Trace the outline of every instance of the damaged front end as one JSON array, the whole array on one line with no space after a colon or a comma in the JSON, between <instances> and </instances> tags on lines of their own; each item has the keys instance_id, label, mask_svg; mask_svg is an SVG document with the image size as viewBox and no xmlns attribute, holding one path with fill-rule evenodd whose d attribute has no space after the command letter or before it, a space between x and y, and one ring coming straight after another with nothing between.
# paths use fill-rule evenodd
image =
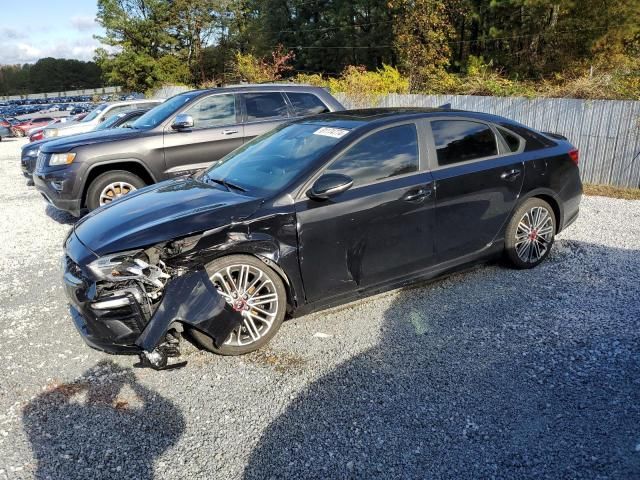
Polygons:
<instances>
[{"instance_id":1,"label":"damaged front end","mask_svg":"<svg viewBox=\"0 0 640 480\"><path fill-rule=\"evenodd\" d=\"M64 263L64 281L67 295L70 301L70 313L76 327L87 344L95 349L116 354L139 354L143 365L159 369L168 367L168 358L179 356L179 343L184 326L193 327L210 336L217 345L221 345L243 321L243 317L226 303L201 266L193 268L174 268L165 263L166 257L175 254L175 243L168 248L163 245L112 254L98 258L72 233L66 241Z\"/></svg>"}]
</instances>

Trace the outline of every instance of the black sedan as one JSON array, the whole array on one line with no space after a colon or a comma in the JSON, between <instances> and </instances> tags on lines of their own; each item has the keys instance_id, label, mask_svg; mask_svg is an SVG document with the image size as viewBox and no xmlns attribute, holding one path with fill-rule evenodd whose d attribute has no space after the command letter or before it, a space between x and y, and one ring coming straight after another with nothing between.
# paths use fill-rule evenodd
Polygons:
<instances>
[{"instance_id":1,"label":"black sedan","mask_svg":"<svg viewBox=\"0 0 640 480\"><path fill-rule=\"evenodd\" d=\"M188 329L197 342L213 352L230 355L246 353L261 347L273 337L287 315L300 315L446 273L469 264L505 255L516 268L531 268L542 262L551 250L555 235L576 219L582 194L577 150L561 136L540 133L501 117L463 111L415 109L374 109L326 114L286 124L242 146L197 176L151 185L101 208L79 221L65 243L65 282L75 325L90 346L113 353L136 353L156 367L166 366L166 355L176 355L181 332Z\"/></svg>"}]
</instances>

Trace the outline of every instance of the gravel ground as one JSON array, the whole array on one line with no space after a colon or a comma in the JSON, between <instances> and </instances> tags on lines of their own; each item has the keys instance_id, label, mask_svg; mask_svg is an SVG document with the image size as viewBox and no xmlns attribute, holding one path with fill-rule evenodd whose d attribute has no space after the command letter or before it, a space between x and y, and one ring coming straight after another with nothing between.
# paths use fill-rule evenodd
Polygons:
<instances>
[{"instance_id":1,"label":"gravel ground","mask_svg":"<svg viewBox=\"0 0 640 480\"><path fill-rule=\"evenodd\" d=\"M87 349L74 330L67 313L60 277L61 244L72 219L48 207L20 176L18 161L19 140L0 142L0 329L0 478L81 478L440 478L640 478L640 202L591 197L584 198L580 220L559 237L551 257L532 271L514 271L499 265L481 267L430 284L377 296L348 306L286 322L268 349L240 358L219 357L187 348L185 369L165 372L132 369L135 358L109 356Z\"/></svg>"}]
</instances>

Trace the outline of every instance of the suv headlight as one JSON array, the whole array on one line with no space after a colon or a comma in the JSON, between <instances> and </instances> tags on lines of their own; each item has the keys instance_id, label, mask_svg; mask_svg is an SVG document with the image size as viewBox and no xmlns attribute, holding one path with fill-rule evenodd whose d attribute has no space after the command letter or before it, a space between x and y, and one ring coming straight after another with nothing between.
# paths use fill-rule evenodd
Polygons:
<instances>
[{"instance_id":1,"label":"suv headlight","mask_svg":"<svg viewBox=\"0 0 640 480\"><path fill-rule=\"evenodd\" d=\"M53 166L58 165L66 165L72 163L76 156L76 153L70 152L68 153L60 153L52 154L49 160L49 165Z\"/></svg>"},{"instance_id":2,"label":"suv headlight","mask_svg":"<svg viewBox=\"0 0 640 480\"><path fill-rule=\"evenodd\" d=\"M106 280L114 282L129 280L138 278L143 275L143 270L149 266L147 262L140 258L136 258L143 250L133 250L107 255L99 258L88 265L88 267L97 278L101 280Z\"/></svg>"},{"instance_id":3,"label":"suv headlight","mask_svg":"<svg viewBox=\"0 0 640 480\"><path fill-rule=\"evenodd\" d=\"M24 151L24 156L33 157L37 157L39 152L39 149L37 148L31 148L33 149L28 149L25 153Z\"/></svg>"},{"instance_id":4,"label":"suv headlight","mask_svg":"<svg viewBox=\"0 0 640 480\"><path fill-rule=\"evenodd\" d=\"M47 137L57 137L59 133L57 128L49 128L44 130L44 136Z\"/></svg>"}]
</instances>

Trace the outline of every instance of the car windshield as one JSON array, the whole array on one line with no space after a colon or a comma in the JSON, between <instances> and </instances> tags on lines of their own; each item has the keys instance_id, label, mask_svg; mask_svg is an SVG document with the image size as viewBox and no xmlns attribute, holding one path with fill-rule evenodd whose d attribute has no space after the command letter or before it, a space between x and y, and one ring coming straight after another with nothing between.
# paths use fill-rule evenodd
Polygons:
<instances>
[{"instance_id":1,"label":"car windshield","mask_svg":"<svg viewBox=\"0 0 640 480\"><path fill-rule=\"evenodd\" d=\"M304 170L339 141L341 137L347 134L348 130L323 127L316 124L296 123L282 126L253 140L219 160L198 177L201 181L221 183L228 188L251 192L259 196L276 192L286 186Z\"/></svg>"},{"instance_id":2,"label":"car windshield","mask_svg":"<svg viewBox=\"0 0 640 480\"><path fill-rule=\"evenodd\" d=\"M107 104L102 104L100 105L90 112L88 114L82 121L83 122L88 122L94 119L110 105Z\"/></svg>"},{"instance_id":3,"label":"car windshield","mask_svg":"<svg viewBox=\"0 0 640 480\"><path fill-rule=\"evenodd\" d=\"M153 128L157 126L178 110L195 96L199 95L199 92L187 92L170 98L147 112L130 125L135 129L144 129Z\"/></svg>"}]
</instances>

